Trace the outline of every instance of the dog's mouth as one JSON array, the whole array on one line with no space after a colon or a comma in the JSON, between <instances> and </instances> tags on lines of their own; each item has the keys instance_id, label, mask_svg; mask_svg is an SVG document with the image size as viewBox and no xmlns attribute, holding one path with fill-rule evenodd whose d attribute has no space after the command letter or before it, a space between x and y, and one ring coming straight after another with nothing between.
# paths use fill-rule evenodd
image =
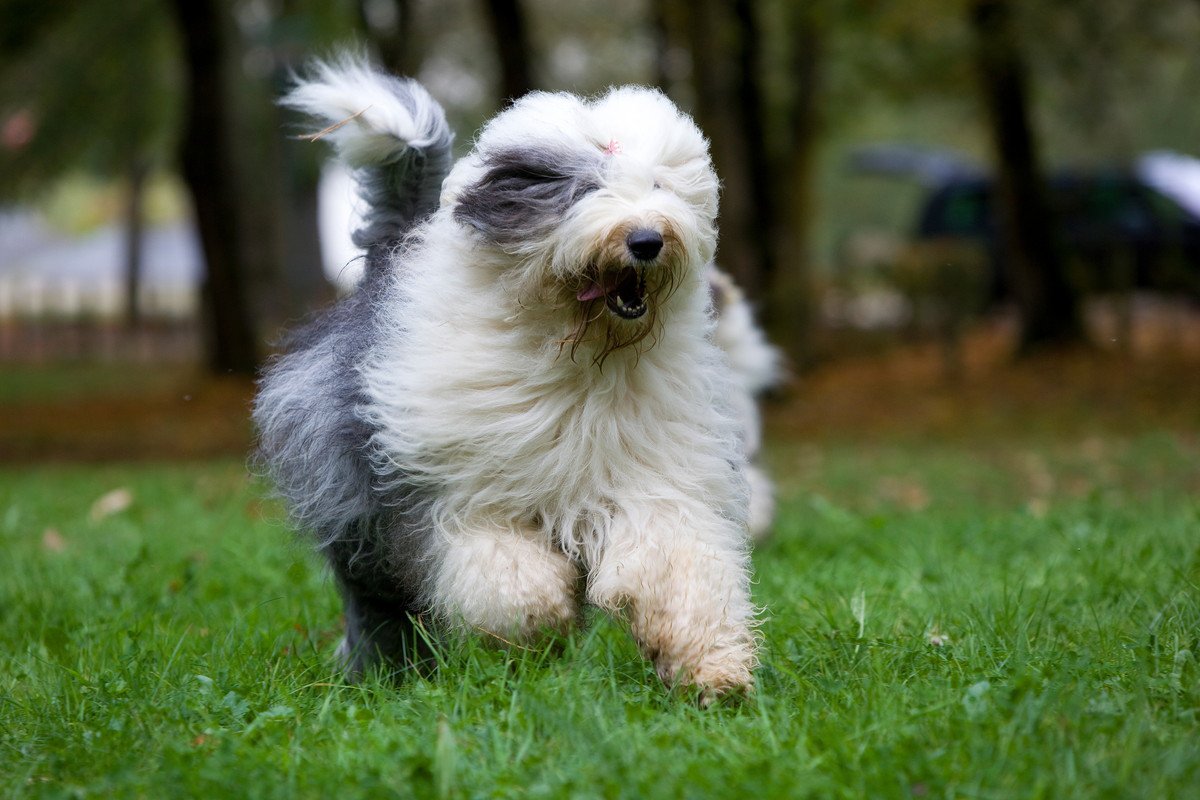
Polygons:
<instances>
[{"instance_id":1,"label":"dog's mouth","mask_svg":"<svg viewBox=\"0 0 1200 800\"><path fill-rule=\"evenodd\" d=\"M624 319L631 320L642 317L647 311L645 268L627 266L616 270L604 271L592 278L584 288L579 291L577 299L582 302L587 302L603 297L607 308L614 314Z\"/></svg>"}]
</instances>

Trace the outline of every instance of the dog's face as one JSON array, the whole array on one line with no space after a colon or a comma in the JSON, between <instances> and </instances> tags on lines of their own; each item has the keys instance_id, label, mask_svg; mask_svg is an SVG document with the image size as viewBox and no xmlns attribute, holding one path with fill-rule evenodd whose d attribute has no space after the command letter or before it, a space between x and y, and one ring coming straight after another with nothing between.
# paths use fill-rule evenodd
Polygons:
<instances>
[{"instance_id":1,"label":"dog's face","mask_svg":"<svg viewBox=\"0 0 1200 800\"><path fill-rule=\"evenodd\" d=\"M709 161L707 142L694 123L660 93L646 89L622 87L590 102L570 95L537 93L524 97L485 126L471 155L455 166L444 186L443 203L453 207L453 217L498 254L523 303L566 312L565 339L574 346L596 338L602 355L646 338L678 289L701 287L702 270L715 251L718 183Z\"/></svg>"}]
</instances>

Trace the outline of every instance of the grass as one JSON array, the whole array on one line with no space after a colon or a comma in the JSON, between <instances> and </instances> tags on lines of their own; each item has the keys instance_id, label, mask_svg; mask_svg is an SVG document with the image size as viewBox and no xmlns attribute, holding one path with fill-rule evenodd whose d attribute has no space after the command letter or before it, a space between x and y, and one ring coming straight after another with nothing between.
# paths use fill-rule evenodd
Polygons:
<instances>
[{"instance_id":1,"label":"grass","mask_svg":"<svg viewBox=\"0 0 1200 800\"><path fill-rule=\"evenodd\" d=\"M798 436L802 411L778 420L770 460L783 496L776 535L756 553L756 599L766 607L757 691L751 701L704 710L662 688L620 624L605 617L543 649L500 651L469 641L444 645L438 672L393 686L377 679L345 686L330 663L341 623L335 594L314 559L291 541L277 509L236 459L87 466L48 464L0 470L0 792L3 796L832 797L1196 797L1200 773L1200 443L1185 411L1099 430L1054 433L1036 419L968 441L957 427L904 437L885 426ZM106 514L96 501L118 488L128 491L129 507ZM1044 413L1066 417L1061 401ZM820 407L821 386L806 397Z\"/></svg>"}]
</instances>

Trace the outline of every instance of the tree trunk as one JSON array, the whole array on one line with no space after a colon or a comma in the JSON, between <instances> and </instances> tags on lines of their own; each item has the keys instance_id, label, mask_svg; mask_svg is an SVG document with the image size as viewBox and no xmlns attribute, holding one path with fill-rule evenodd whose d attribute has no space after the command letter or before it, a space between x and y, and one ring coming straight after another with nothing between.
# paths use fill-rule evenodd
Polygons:
<instances>
[{"instance_id":1,"label":"tree trunk","mask_svg":"<svg viewBox=\"0 0 1200 800\"><path fill-rule=\"evenodd\" d=\"M756 199L748 154L753 147L762 147L761 142L752 142L741 112L743 80L739 51L741 30L726 4L717 0L695 0L681 8L677 5L671 9L674 20L681 16L692 56L695 115L699 125L709 139L712 161L722 184L718 261L753 298L759 295L761 269L759 243L765 239L765 222L755 204Z\"/></svg>"},{"instance_id":2,"label":"tree trunk","mask_svg":"<svg viewBox=\"0 0 1200 800\"><path fill-rule=\"evenodd\" d=\"M1041 170L1029 116L1025 69L1019 50L1008 0L974 0L971 10L983 99L989 116L997 167L996 196L1012 285L1022 318L1021 353L1046 345L1076 342L1083 340L1078 298L1067 280Z\"/></svg>"},{"instance_id":3,"label":"tree trunk","mask_svg":"<svg viewBox=\"0 0 1200 800\"><path fill-rule=\"evenodd\" d=\"M127 176L128 180L125 213L125 275L126 325L131 330L137 329L141 321L139 298L142 274L143 258L142 242L144 223L144 191L149 172L148 165L144 159L136 158L129 165Z\"/></svg>"},{"instance_id":4,"label":"tree trunk","mask_svg":"<svg viewBox=\"0 0 1200 800\"><path fill-rule=\"evenodd\" d=\"M282 188L284 239L283 266L283 278L289 298L290 316L294 318L308 313L333 299L334 288L325 276L319 233L319 197L320 165L314 156L317 149L309 142L291 140L282 143L283 177Z\"/></svg>"},{"instance_id":5,"label":"tree trunk","mask_svg":"<svg viewBox=\"0 0 1200 800\"><path fill-rule=\"evenodd\" d=\"M243 238L246 234L239 214L228 112L230 102L225 89L225 32L220 3L213 0L175 0L173 8L181 30L189 89L181 154L183 173L191 194L207 269L202 294L202 303L208 365L216 373L254 374L258 363L257 344L249 315L243 279Z\"/></svg>"},{"instance_id":6,"label":"tree trunk","mask_svg":"<svg viewBox=\"0 0 1200 800\"><path fill-rule=\"evenodd\" d=\"M325 276L319 231L319 187L322 165L329 156L328 147L281 133L309 124L285 113L275 100L293 88L294 76L305 70L305 59L310 57L309 46L301 37L278 37L272 46L274 69L268 85L269 97L260 99L254 93L252 106L241 115L247 122L245 140L265 138L267 148L238 155L244 174L254 174L260 187L256 200L260 217L269 209L269 219L263 220L266 228L275 231L274 247L265 253L260 285L251 295L261 330L264 321L275 327L306 316L335 297L333 287ZM407 14L408 0L378 1L375 6L395 13L377 18L371 32L399 38L411 24ZM283 0L282 14L300 17L312 10L299 0ZM259 296L263 289L276 296L275 310ZM365 3L358 4L365 23L370 22L364 9ZM254 209L247 209L247 219L253 219ZM380 27L385 21L393 24L385 30ZM403 52L402 42L395 45Z\"/></svg>"},{"instance_id":7,"label":"tree trunk","mask_svg":"<svg viewBox=\"0 0 1200 800\"><path fill-rule=\"evenodd\" d=\"M788 351L797 367L803 367L813 359L811 338L816 312L810 255L813 167L820 122L818 103L822 39L818 20L807 6L791 6L783 20L788 45L786 69L791 78L791 91L781 112L783 134L770 168L774 213L772 218L771 237L776 267L769 286L767 319L771 333Z\"/></svg>"},{"instance_id":8,"label":"tree trunk","mask_svg":"<svg viewBox=\"0 0 1200 800\"><path fill-rule=\"evenodd\" d=\"M371 44L377 53L384 68L397 75L416 76L422 59L417 49L417 39L413 34L413 4L412 0L359 0L358 9L362 25ZM384 20L376 19L369 12L371 7L378 8L381 2L387 2L389 10Z\"/></svg>"},{"instance_id":9,"label":"tree trunk","mask_svg":"<svg viewBox=\"0 0 1200 800\"><path fill-rule=\"evenodd\" d=\"M775 339L787 348L798 364L806 360L812 305L807 253L811 208L809 189L817 127L816 90L819 39L814 16L805 8L789 8L782 21L788 30L780 35L787 41L792 90L777 109L768 109L762 82L762 55L769 50L759 24L758 5L749 0L693 0L656 0L652 7L658 54L659 81L674 86L674 49L679 41L691 52L693 109L697 122L709 138L712 160L722 182L719 261L759 306L760 315Z\"/></svg>"},{"instance_id":10,"label":"tree trunk","mask_svg":"<svg viewBox=\"0 0 1200 800\"><path fill-rule=\"evenodd\" d=\"M763 45L755 9L756 5L752 0L734 0L733 7L737 30L736 60L737 64L737 107L741 122L741 144L745 166L751 218L746 224L747 238L745 245L752 253L753 265L751 274L747 275L744 289L751 298L761 302L768 294L776 278L776 265L771 233L777 219L773 194L774 184L767 146L765 107L762 90L760 57ZM769 317L772 309L764 304L760 308Z\"/></svg>"},{"instance_id":11,"label":"tree trunk","mask_svg":"<svg viewBox=\"0 0 1200 800\"><path fill-rule=\"evenodd\" d=\"M486 0L485 9L496 46L501 69L501 83L500 90L503 100L510 102L534 89L532 77L531 52L524 13L520 0Z\"/></svg>"}]
</instances>

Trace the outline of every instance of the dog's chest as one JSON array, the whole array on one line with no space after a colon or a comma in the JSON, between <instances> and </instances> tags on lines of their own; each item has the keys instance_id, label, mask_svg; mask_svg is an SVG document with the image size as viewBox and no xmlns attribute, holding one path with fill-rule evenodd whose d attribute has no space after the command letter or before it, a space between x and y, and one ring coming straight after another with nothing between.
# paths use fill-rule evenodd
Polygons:
<instances>
[{"instance_id":1,"label":"dog's chest","mask_svg":"<svg viewBox=\"0 0 1200 800\"><path fill-rule=\"evenodd\" d=\"M470 459L475 465L464 472L485 484L477 487L479 491L509 497L531 508L595 505L600 497L627 494L648 476L668 472L672 439L688 438L681 432L697 423L678 414L682 404L662 395L663 382L643 380L641 375L614 374L597 381L592 375L581 378L565 370L565 376L505 383L505 391L479 386L475 391L473 420L460 419L456 429L460 438L453 450L455 457Z\"/></svg>"},{"instance_id":2,"label":"dog's chest","mask_svg":"<svg viewBox=\"0 0 1200 800\"><path fill-rule=\"evenodd\" d=\"M730 459L723 446L722 420L713 403L702 348L673 347L662 341L642 352L614 353L601 368L581 353L578 360L533 341L516 343L492 337L486 344L422 336L427 348L405 340L366 374L372 402L367 410L379 462L424 485L459 515L543 521L556 529L588 519L603 519L612 509L644 499L698 493L718 498Z\"/></svg>"},{"instance_id":3,"label":"dog's chest","mask_svg":"<svg viewBox=\"0 0 1200 800\"><path fill-rule=\"evenodd\" d=\"M546 396L533 400L528 413L513 415L510 435L500 435L492 447L486 447L480 456L487 459L513 445L507 466L520 476L527 468L529 479L555 494L576 483L589 487L620 484L623 476L631 474L652 460L659 436L647 422L644 408L639 409L637 394L627 393L619 397L578 392L568 397Z\"/></svg>"}]
</instances>

